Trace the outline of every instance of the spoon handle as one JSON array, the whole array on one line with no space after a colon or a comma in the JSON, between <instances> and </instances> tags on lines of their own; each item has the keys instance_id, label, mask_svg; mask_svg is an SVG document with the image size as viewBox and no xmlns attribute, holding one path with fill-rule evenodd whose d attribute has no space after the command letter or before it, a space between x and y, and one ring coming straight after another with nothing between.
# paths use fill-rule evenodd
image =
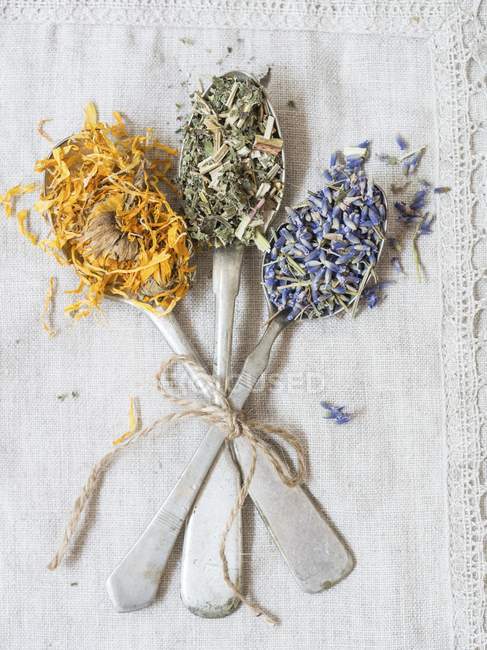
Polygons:
<instances>
[{"instance_id":1,"label":"spoon handle","mask_svg":"<svg viewBox=\"0 0 487 650\"><path fill-rule=\"evenodd\" d=\"M115 568L107 580L106 587L111 599L118 611L125 612L141 609L151 604L156 597L160 581L175 542L194 501L225 439L225 433L215 427L211 426L171 492L141 535L119 564ZM238 403L237 408L241 408L247 397L267 364L262 363L267 359L273 342L283 327L277 328L277 319L269 326L250 357L255 360L250 362L250 368L246 373L242 372L233 391ZM173 314L159 319L147 311L175 353L184 354L197 358L196 354L182 332ZM214 537L219 538L218 530L214 530Z\"/></svg>"},{"instance_id":2,"label":"spoon handle","mask_svg":"<svg viewBox=\"0 0 487 650\"><path fill-rule=\"evenodd\" d=\"M301 487L289 488L275 475L275 469L259 451L255 474L251 484L250 493L265 523L303 590L313 592L328 588L346 576L353 567L352 557L336 533L319 512L311 499ZM107 580L107 590L118 611L131 611L148 606L155 599L161 577L175 541L196 496L224 440L225 434L215 428L210 428L174 488L139 539ZM230 396L230 400L236 408L241 408L267 364L272 343L288 323L281 315L272 321L246 363ZM249 451L244 440L239 440L238 449L239 457L244 467L248 467Z\"/></svg>"},{"instance_id":3,"label":"spoon handle","mask_svg":"<svg viewBox=\"0 0 487 650\"><path fill-rule=\"evenodd\" d=\"M191 344L180 326L173 311L162 317L150 311L145 311L156 327L162 334L173 353L192 357L203 369L204 366L199 356ZM208 387L207 383L197 374L193 371L191 367L185 365L185 369L199 393L200 392L208 399L212 398L211 392Z\"/></svg>"},{"instance_id":4,"label":"spoon handle","mask_svg":"<svg viewBox=\"0 0 487 650\"><path fill-rule=\"evenodd\" d=\"M230 614L239 605L239 600L224 581L219 553L220 535L228 519L240 488L240 475L229 444L225 442L196 499L185 528L181 573L181 598L186 607L194 614L207 618L219 618ZM213 253L213 289L216 301L215 350L214 375L222 389L227 392L231 366L232 339L235 303L238 294L243 256L243 245L216 249ZM230 577L237 585L240 581L241 563L241 517L239 513L227 538L226 552Z\"/></svg>"},{"instance_id":5,"label":"spoon handle","mask_svg":"<svg viewBox=\"0 0 487 650\"><path fill-rule=\"evenodd\" d=\"M224 392L228 392L228 386L231 370L231 361L235 304L240 286L240 280L244 249L243 245L236 245L230 247L215 249L213 253L213 289L216 301L215 355L214 374Z\"/></svg>"},{"instance_id":6,"label":"spoon handle","mask_svg":"<svg viewBox=\"0 0 487 650\"><path fill-rule=\"evenodd\" d=\"M349 574L353 567L353 558L342 540L315 505L303 487L288 487L280 479L267 457L258 452L254 476L250 486L249 493L262 518L300 587L308 593L315 593L331 587ZM236 408L241 408L268 364L272 345L277 337L289 323L281 313L270 322L265 333L254 350L247 358L230 396L231 403ZM248 473L252 460L251 447L244 438L238 437L233 442L239 463L244 472Z\"/></svg>"}]
</instances>

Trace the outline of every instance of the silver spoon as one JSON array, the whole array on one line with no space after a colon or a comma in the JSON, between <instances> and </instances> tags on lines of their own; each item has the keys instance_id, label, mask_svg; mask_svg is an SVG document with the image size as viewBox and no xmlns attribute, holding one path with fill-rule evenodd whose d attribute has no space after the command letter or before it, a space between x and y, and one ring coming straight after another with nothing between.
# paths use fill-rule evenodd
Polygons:
<instances>
[{"instance_id":1,"label":"silver spoon","mask_svg":"<svg viewBox=\"0 0 487 650\"><path fill-rule=\"evenodd\" d=\"M229 615L238 605L239 600L223 579L219 552L220 536L214 532L223 530L240 488L240 476L232 455L231 445L226 442L199 493L186 524L182 559L181 582L181 596L184 604L193 613L202 617L213 618ZM231 364L232 338L236 297L239 291L244 245L237 243L230 246L213 249L213 289L216 301L215 346L215 361L213 373L222 389L227 393ZM231 579L238 585L240 581L242 551L241 516L239 512L228 538L226 551ZM264 223L261 227L263 234L281 207L283 188L279 195L272 201L263 206ZM225 74L224 78L248 80L260 87L258 80L244 72L232 71ZM278 137L282 138L281 130L275 113L267 97L265 97L267 111L273 118ZM285 159L282 151L282 170L280 181L284 186L285 174ZM185 144L180 158L180 170ZM203 96L209 95L211 85Z\"/></svg>"},{"instance_id":2,"label":"silver spoon","mask_svg":"<svg viewBox=\"0 0 487 650\"><path fill-rule=\"evenodd\" d=\"M257 471L252 484L252 491L260 513L293 572L305 591L317 591L330 586L348 574L353 566L352 558L342 543L301 488L289 488L271 474L275 471L266 458L259 454ZM226 436L220 430L212 428L207 433L176 485L136 543L108 578L106 587L113 603L119 611L132 611L149 605L155 599L161 577L177 537L194 500ZM262 355L268 358L273 340L278 333L272 322L254 354L254 364L250 358L247 365L248 374L242 375L232 393L234 407L241 408L263 370ZM190 356L198 362L198 356L182 331L173 313L161 317L143 310L162 333L173 352ZM207 385L187 369L193 381L202 394L211 399ZM302 543L307 536L325 545L323 552L318 546L311 549ZM321 574L313 568L315 564L310 556L310 549L312 555L321 554ZM141 308L129 300L111 296L113 300ZM295 534L301 528L305 536ZM252 376L252 366L256 370Z\"/></svg>"},{"instance_id":3,"label":"silver spoon","mask_svg":"<svg viewBox=\"0 0 487 650\"><path fill-rule=\"evenodd\" d=\"M173 353L190 356L201 365L202 365L198 355L184 333L180 326L173 311L166 315L158 315L141 307L138 303L122 297L114 295L107 295L104 297L111 301L129 305L148 316L157 328L162 334ZM211 398L211 394L206 383L202 382L198 376L193 373L190 367L185 367L197 389L207 398ZM49 186L48 170L44 174L44 191L47 193ZM69 136L56 144L53 149L61 147L68 142L71 136ZM55 231L55 225L51 220L51 225ZM52 150L51 153L49 157L52 157Z\"/></svg>"},{"instance_id":4,"label":"silver spoon","mask_svg":"<svg viewBox=\"0 0 487 650\"><path fill-rule=\"evenodd\" d=\"M343 542L312 501L303 487L287 487L280 479L267 457L258 451L255 471L249 493L297 582L305 592L315 593L331 587L349 574L353 567L353 558ZM195 498L225 439L225 433L211 426L173 489L145 530L107 580L107 587L110 597L119 611L132 611L149 605L155 598L160 578L167 562L171 549ZM241 410L258 380L268 365L272 346L277 337L290 323L285 312L278 313L271 307L272 316L262 337L246 361L229 398L234 408ZM242 468L248 472L251 460L251 450L246 440L237 437L234 444ZM382 241L377 262L383 249Z\"/></svg>"}]
</instances>

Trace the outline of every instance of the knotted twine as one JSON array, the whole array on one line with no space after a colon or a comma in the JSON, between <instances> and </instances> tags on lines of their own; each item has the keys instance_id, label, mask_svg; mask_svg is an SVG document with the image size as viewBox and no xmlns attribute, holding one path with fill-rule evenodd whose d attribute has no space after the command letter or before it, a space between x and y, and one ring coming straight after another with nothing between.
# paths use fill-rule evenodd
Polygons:
<instances>
[{"instance_id":1,"label":"knotted twine","mask_svg":"<svg viewBox=\"0 0 487 650\"><path fill-rule=\"evenodd\" d=\"M157 388L166 400L178 406L180 410L157 419L149 426L140 430L131 430L113 442L114 447L99 460L92 468L88 478L74 504L61 542L48 567L51 571L59 567L79 526L81 516L87 504L94 494L101 479L115 457L124 448L152 432L161 424L174 422L189 417L198 417L226 432L226 440L231 441L240 436L245 437L251 446L251 462L221 535L219 550L224 581L239 600L252 610L258 616L263 616L268 623L277 624L277 619L267 613L247 596L243 594L238 586L230 577L226 549L227 537L247 497L255 471L258 451L262 452L271 463L283 483L291 487L297 486L304 481L307 470L304 448L298 438L286 429L271 425L267 425L257 420L247 418L241 410L234 409L215 381L188 355L172 355L162 365L156 376ZM190 399L171 393L163 385L171 369L180 364L184 364L201 380L207 385L212 401L205 401ZM269 436L274 436L289 444L295 450L297 465L296 469L282 459L277 450L265 439Z\"/></svg>"}]
</instances>

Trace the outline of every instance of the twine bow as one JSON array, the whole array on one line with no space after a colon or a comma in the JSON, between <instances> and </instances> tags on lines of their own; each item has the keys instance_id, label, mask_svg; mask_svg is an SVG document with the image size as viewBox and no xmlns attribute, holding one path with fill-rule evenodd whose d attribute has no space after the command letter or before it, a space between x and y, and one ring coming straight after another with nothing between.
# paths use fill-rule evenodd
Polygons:
<instances>
[{"instance_id":1,"label":"twine bow","mask_svg":"<svg viewBox=\"0 0 487 650\"><path fill-rule=\"evenodd\" d=\"M93 495L103 475L116 455L125 447L154 431L160 424L173 422L190 417L198 417L226 432L226 440L230 441L240 436L245 437L250 444L252 452L250 466L244 478L236 499L222 532L219 550L224 581L239 599L245 604L258 616L263 616L268 623L275 624L277 620L264 612L262 608L241 592L238 586L230 577L225 549L228 535L247 497L255 471L258 451L262 453L271 463L282 482L291 487L296 486L303 482L307 469L304 449L298 438L286 429L274 426L266 425L255 419L248 419L242 411L235 410L215 382L191 357L184 355L172 355L161 367L156 376L158 389L166 400L178 406L180 410L173 412L154 421L150 426L138 431L131 431L114 441L114 447L93 466L88 478L75 502L60 545L48 566L50 570L56 569L62 561L70 543L78 528L81 516L88 502ZM198 401L179 396L168 391L163 384L172 368L180 364L184 364L209 387L213 402ZM269 442L268 437L275 437L289 444L295 450L297 466L296 470L279 455L278 449Z\"/></svg>"}]
</instances>

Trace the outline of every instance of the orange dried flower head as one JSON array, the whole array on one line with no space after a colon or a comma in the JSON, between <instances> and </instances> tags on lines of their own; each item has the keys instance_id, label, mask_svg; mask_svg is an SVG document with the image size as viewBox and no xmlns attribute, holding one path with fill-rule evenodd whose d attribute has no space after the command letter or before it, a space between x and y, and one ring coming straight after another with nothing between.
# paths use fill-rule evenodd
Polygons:
<instances>
[{"instance_id":1,"label":"orange dried flower head","mask_svg":"<svg viewBox=\"0 0 487 650\"><path fill-rule=\"evenodd\" d=\"M188 291L194 270L190 263L192 248L184 219L174 211L162 189L164 185L174 189L166 175L171 166L171 158L178 152L153 138L150 130L143 136L128 135L122 117L114 112L115 124L111 125L99 121L94 104L89 104L85 110L84 128L53 149L51 156L36 163L36 171L46 174L45 189L34 206L38 212L49 215L54 229L54 238L41 243L52 252L60 251L75 268L80 278L80 285L74 293L80 293L83 297L67 308L75 318L86 316L102 301L104 295L120 296L136 301L149 308L162 308L167 314Z\"/></svg>"}]
</instances>

